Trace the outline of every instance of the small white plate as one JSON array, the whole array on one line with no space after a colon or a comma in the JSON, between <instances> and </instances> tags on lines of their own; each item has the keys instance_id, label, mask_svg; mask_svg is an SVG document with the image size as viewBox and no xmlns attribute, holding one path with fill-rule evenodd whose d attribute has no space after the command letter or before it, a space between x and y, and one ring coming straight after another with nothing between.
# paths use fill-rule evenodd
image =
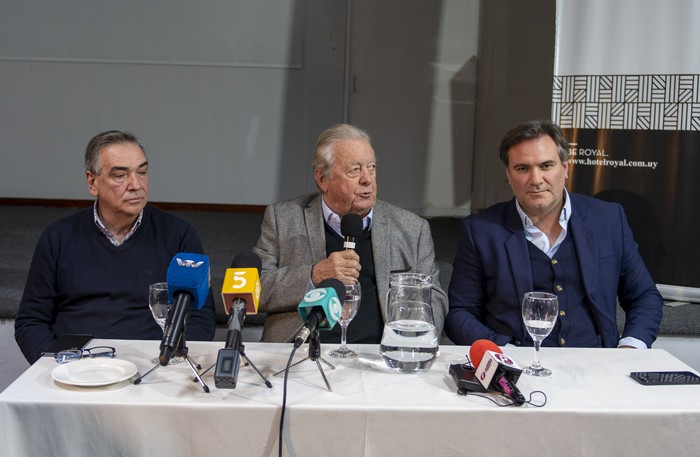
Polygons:
<instances>
[{"instance_id":1,"label":"small white plate","mask_svg":"<svg viewBox=\"0 0 700 457\"><path fill-rule=\"evenodd\" d=\"M118 359L94 358L85 358L78 361L65 363L58 366L52 370L51 375L54 380L58 382L75 386L105 386L126 380L135 375L138 370L135 364L129 361Z\"/></svg>"}]
</instances>

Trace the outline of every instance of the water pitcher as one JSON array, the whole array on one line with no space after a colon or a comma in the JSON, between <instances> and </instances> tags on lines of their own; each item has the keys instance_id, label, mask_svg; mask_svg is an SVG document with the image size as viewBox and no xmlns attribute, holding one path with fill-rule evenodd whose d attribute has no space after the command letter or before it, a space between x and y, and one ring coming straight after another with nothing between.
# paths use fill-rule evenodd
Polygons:
<instances>
[{"instance_id":1,"label":"water pitcher","mask_svg":"<svg viewBox=\"0 0 700 457\"><path fill-rule=\"evenodd\" d=\"M432 279L430 275L414 273L395 273L390 276L390 286L387 299L388 312L380 347L380 353L383 359L390 368L402 372L417 372L428 370L437 356L439 337L436 332L431 304L431 295Z\"/></svg>"}]
</instances>

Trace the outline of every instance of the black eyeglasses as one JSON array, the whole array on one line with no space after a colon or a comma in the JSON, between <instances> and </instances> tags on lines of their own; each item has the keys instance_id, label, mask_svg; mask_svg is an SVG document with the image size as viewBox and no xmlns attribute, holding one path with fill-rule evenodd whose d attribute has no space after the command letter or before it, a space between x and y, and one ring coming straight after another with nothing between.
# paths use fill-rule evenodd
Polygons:
<instances>
[{"instance_id":1,"label":"black eyeglasses","mask_svg":"<svg viewBox=\"0 0 700 457\"><path fill-rule=\"evenodd\" d=\"M96 346L96 347L72 350L66 350L56 353L55 358L58 363L61 364L79 360L83 357L86 352L90 358L103 357L115 358L116 350L114 347L104 346Z\"/></svg>"}]
</instances>

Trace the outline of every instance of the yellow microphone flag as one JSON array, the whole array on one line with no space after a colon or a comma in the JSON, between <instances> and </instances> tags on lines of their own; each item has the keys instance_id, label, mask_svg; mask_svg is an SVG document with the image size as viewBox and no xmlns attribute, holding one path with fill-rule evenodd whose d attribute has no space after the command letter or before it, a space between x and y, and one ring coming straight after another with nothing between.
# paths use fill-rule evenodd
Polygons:
<instances>
[{"instance_id":1,"label":"yellow microphone flag","mask_svg":"<svg viewBox=\"0 0 700 457\"><path fill-rule=\"evenodd\" d=\"M229 314L235 300L240 299L245 301L246 314L256 314L258 310L261 288L259 273L257 268L229 268L226 271L221 294L226 314Z\"/></svg>"}]
</instances>

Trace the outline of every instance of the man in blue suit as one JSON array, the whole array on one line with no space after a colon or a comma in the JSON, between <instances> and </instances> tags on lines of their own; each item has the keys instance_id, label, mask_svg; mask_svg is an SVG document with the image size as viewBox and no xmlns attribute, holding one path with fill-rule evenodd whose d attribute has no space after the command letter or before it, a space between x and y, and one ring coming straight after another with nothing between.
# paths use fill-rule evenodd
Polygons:
<instances>
[{"instance_id":1,"label":"man in blue suit","mask_svg":"<svg viewBox=\"0 0 700 457\"><path fill-rule=\"evenodd\" d=\"M624 211L620 205L565 191L565 183L568 178L568 142L557 125L547 121L533 121L518 126L508 132L501 141L500 156L506 167L506 177L514 195L513 199L492 206L480 213L464 219L449 290L449 309L445 324L447 335L455 344L468 345L479 339L488 339L498 344L533 345L523 324L520 310L523 293L530 291L552 292L558 296L559 314L556 325L541 345L569 347L622 347L649 348L656 337L662 317L662 298L640 256ZM615 315L618 303L625 312L625 324L620 336Z\"/></svg>"}]
</instances>

